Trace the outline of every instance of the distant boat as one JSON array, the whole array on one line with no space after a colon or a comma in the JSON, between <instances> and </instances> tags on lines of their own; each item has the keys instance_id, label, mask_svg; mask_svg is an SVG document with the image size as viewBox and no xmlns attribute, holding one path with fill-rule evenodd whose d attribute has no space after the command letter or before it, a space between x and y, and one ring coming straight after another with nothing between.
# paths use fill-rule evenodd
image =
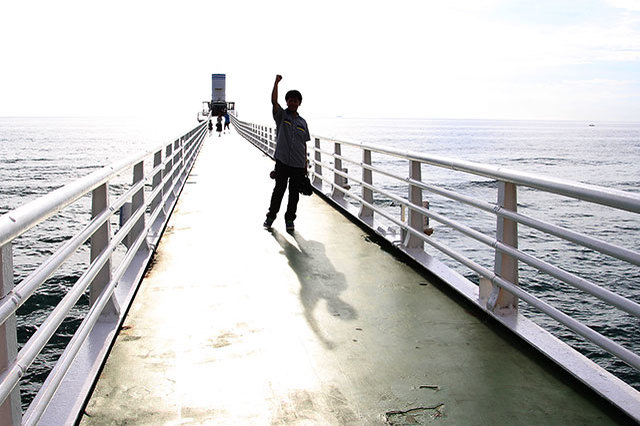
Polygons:
<instances>
[{"instance_id":1,"label":"distant boat","mask_svg":"<svg viewBox=\"0 0 640 426\"><path fill-rule=\"evenodd\" d=\"M595 127L595 124L590 124L587 126L591 127Z\"/></svg>"}]
</instances>

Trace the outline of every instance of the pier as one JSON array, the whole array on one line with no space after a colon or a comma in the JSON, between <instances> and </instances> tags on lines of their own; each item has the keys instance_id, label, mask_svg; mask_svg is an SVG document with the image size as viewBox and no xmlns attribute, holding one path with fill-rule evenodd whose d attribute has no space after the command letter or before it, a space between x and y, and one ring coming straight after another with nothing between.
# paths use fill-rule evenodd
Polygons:
<instances>
[{"instance_id":1,"label":"pier","mask_svg":"<svg viewBox=\"0 0 640 426\"><path fill-rule=\"evenodd\" d=\"M544 259L544 254L518 247L518 234L533 230L638 268L640 253L607 240L518 211L518 187L600 208L640 214L640 198L637 194L446 157L314 136L309 146L310 176L315 194L301 199L295 232L286 233L282 212L270 232L261 227L274 183L268 176L273 167L274 128L241 121L231 114L233 130L222 137L208 134L206 120L176 139L94 171L0 216L0 423L13 425L110 424L419 424L626 424L640 421L640 392L534 322L519 306L524 304L636 370L640 370L638 348L628 347L556 307L552 299L565 290L554 285L545 297L519 282L519 263L574 288L573 301L597 300L597 304L635 321L640 315L640 304L582 275L579 266L569 271ZM74 208L85 222L19 283L14 280L14 241L61 212ZM17 311L77 252L88 258L77 266L77 279L22 345L17 345ZM67 342L41 387L25 401L20 388L31 366L74 311L83 315L73 335L62 336ZM436 169L490 179L496 203L438 184L431 173ZM443 226L485 246L491 261L472 259L462 251L466 246L448 245ZM461 205L494 217L493 227L481 231L455 217ZM472 272L463 276L434 256L436 250ZM429 199L435 195L450 200L430 208Z\"/></svg>"},{"instance_id":2,"label":"pier","mask_svg":"<svg viewBox=\"0 0 640 426\"><path fill-rule=\"evenodd\" d=\"M206 138L154 256L132 304L81 419L82 425L121 424L424 424L429 422L451 424L614 424L621 421L605 402L564 373L425 271L419 271L371 239L370 235L317 195L301 198L295 232L285 233L282 212L270 232L261 228L273 183L268 177L274 162L235 133Z\"/></svg>"}]
</instances>

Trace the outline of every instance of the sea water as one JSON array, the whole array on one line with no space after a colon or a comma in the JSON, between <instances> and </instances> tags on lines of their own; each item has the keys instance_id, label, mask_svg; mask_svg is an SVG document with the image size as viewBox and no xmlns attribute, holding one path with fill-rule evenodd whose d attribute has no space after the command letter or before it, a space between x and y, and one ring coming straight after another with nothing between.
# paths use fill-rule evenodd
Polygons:
<instances>
[{"instance_id":1,"label":"sea water","mask_svg":"<svg viewBox=\"0 0 640 426\"><path fill-rule=\"evenodd\" d=\"M388 146L493 165L632 192L640 192L640 123L599 123L552 121L443 120L411 119L359 119L306 117L313 134L345 140ZM188 128L170 133L157 123L110 119L70 118L0 118L0 215L111 162L170 141ZM639 251L640 216L528 189L521 187L517 193L520 212ZM579 275L640 303L640 269L521 226L519 245L522 250ZM520 285L565 312L635 352L640 354L640 320L616 310L552 278L520 264ZM19 282L88 220L88 202L86 198L14 242L15 281ZM18 339L21 346L80 275L76 271L88 260L86 244L18 312ZM640 374L521 302L519 307L532 319L639 390ZM22 387L24 404L31 399L80 321L87 304L86 295L29 371ZM497 183L491 179L423 166L423 181L490 202L495 202ZM488 235L495 235L495 217L443 198L425 194L431 208ZM432 220L433 237L491 270L494 252ZM374 154L374 162L401 174L406 174L407 162ZM430 253L476 283L477 275L427 246ZM392 180L374 177L374 181L390 191L406 197L406 185ZM399 207L385 200L375 199L388 211L400 215Z\"/></svg>"}]
</instances>

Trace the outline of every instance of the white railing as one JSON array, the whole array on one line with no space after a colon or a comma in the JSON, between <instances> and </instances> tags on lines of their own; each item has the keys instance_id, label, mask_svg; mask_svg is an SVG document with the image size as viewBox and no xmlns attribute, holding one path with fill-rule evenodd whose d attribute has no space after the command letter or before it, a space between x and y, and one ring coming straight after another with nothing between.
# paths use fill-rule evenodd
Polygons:
<instances>
[{"instance_id":1,"label":"white railing","mask_svg":"<svg viewBox=\"0 0 640 426\"><path fill-rule=\"evenodd\" d=\"M0 424L69 424L75 422L125 314L199 151L207 130L205 122L171 143L107 166L5 214L0 217L0 337L0 402ZM63 244L30 274L14 286L12 241L82 198L91 194L91 219L81 231ZM90 239L90 261L86 269L44 321L18 352L16 335L16 312L61 265L82 247ZM37 356L54 335L73 307L88 289L89 293L89 307L82 322L25 413L21 413L20 382ZM109 185L126 173L132 173L132 184L116 200ZM120 212L120 228L112 232L112 218ZM123 252L116 264L118 250Z\"/></svg>"},{"instance_id":2,"label":"white railing","mask_svg":"<svg viewBox=\"0 0 640 426\"><path fill-rule=\"evenodd\" d=\"M640 305L575 273L567 271L518 248L518 224L618 259L636 269L640 264L640 254L636 251L517 212L517 187L525 187L634 213L640 213L640 198L637 194L511 170L499 167L381 146L314 137L309 162L314 187L337 207L350 215L354 220L392 243L401 251L415 260L590 387L634 418L640 421L640 392L593 363L527 319L518 309L519 299L621 360L636 370L640 370L640 355L573 318L518 284L518 266L520 262L599 299L610 306L627 313L636 321L640 316ZM497 203L492 203L424 182L421 177L423 165L443 168L496 180ZM423 198L423 190L464 204L496 216L496 236L488 235L442 213L433 212ZM490 248L495 259L492 269L484 266L439 241L429 226L429 220L435 221ZM233 116L233 123L240 134L272 158L275 147L275 131L272 127L243 122ZM424 251L425 243L479 275L478 285L451 270ZM408 172L401 176L378 165L386 161L372 162L372 152L378 160L400 159L408 161ZM408 193L405 197L373 183L376 175L403 185ZM384 200L402 206L401 215L382 207ZM358 176L348 173L346 164L362 171ZM400 231L396 233L388 227L389 222ZM351 155L342 154L343 148L351 150Z\"/></svg>"}]
</instances>

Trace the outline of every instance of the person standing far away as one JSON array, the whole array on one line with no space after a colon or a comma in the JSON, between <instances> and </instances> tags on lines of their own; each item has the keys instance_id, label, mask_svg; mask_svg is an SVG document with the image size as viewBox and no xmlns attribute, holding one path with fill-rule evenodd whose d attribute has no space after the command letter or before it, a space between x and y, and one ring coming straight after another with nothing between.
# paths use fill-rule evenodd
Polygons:
<instances>
[{"instance_id":1,"label":"person standing far away","mask_svg":"<svg viewBox=\"0 0 640 426\"><path fill-rule=\"evenodd\" d=\"M229 128L230 122L230 118L228 112L225 112L224 119L224 130L230 130Z\"/></svg>"},{"instance_id":2,"label":"person standing far away","mask_svg":"<svg viewBox=\"0 0 640 426\"><path fill-rule=\"evenodd\" d=\"M217 132L219 137L221 136L222 128L222 118L220 114L217 118L216 129Z\"/></svg>"},{"instance_id":3,"label":"person standing far away","mask_svg":"<svg viewBox=\"0 0 640 426\"><path fill-rule=\"evenodd\" d=\"M299 188L306 173L307 155L307 149L306 142L311 139L306 121L297 113L302 101L302 94L296 90L291 90L286 93L285 98L287 108L283 109L278 103L278 85L283 77L277 74L271 96L272 112L276 124L275 175L275 186L272 193L270 205L263 225L265 229L270 229L279 211L283 197L288 184L288 200L287 209L284 216L287 232L293 232L299 198Z\"/></svg>"}]
</instances>

